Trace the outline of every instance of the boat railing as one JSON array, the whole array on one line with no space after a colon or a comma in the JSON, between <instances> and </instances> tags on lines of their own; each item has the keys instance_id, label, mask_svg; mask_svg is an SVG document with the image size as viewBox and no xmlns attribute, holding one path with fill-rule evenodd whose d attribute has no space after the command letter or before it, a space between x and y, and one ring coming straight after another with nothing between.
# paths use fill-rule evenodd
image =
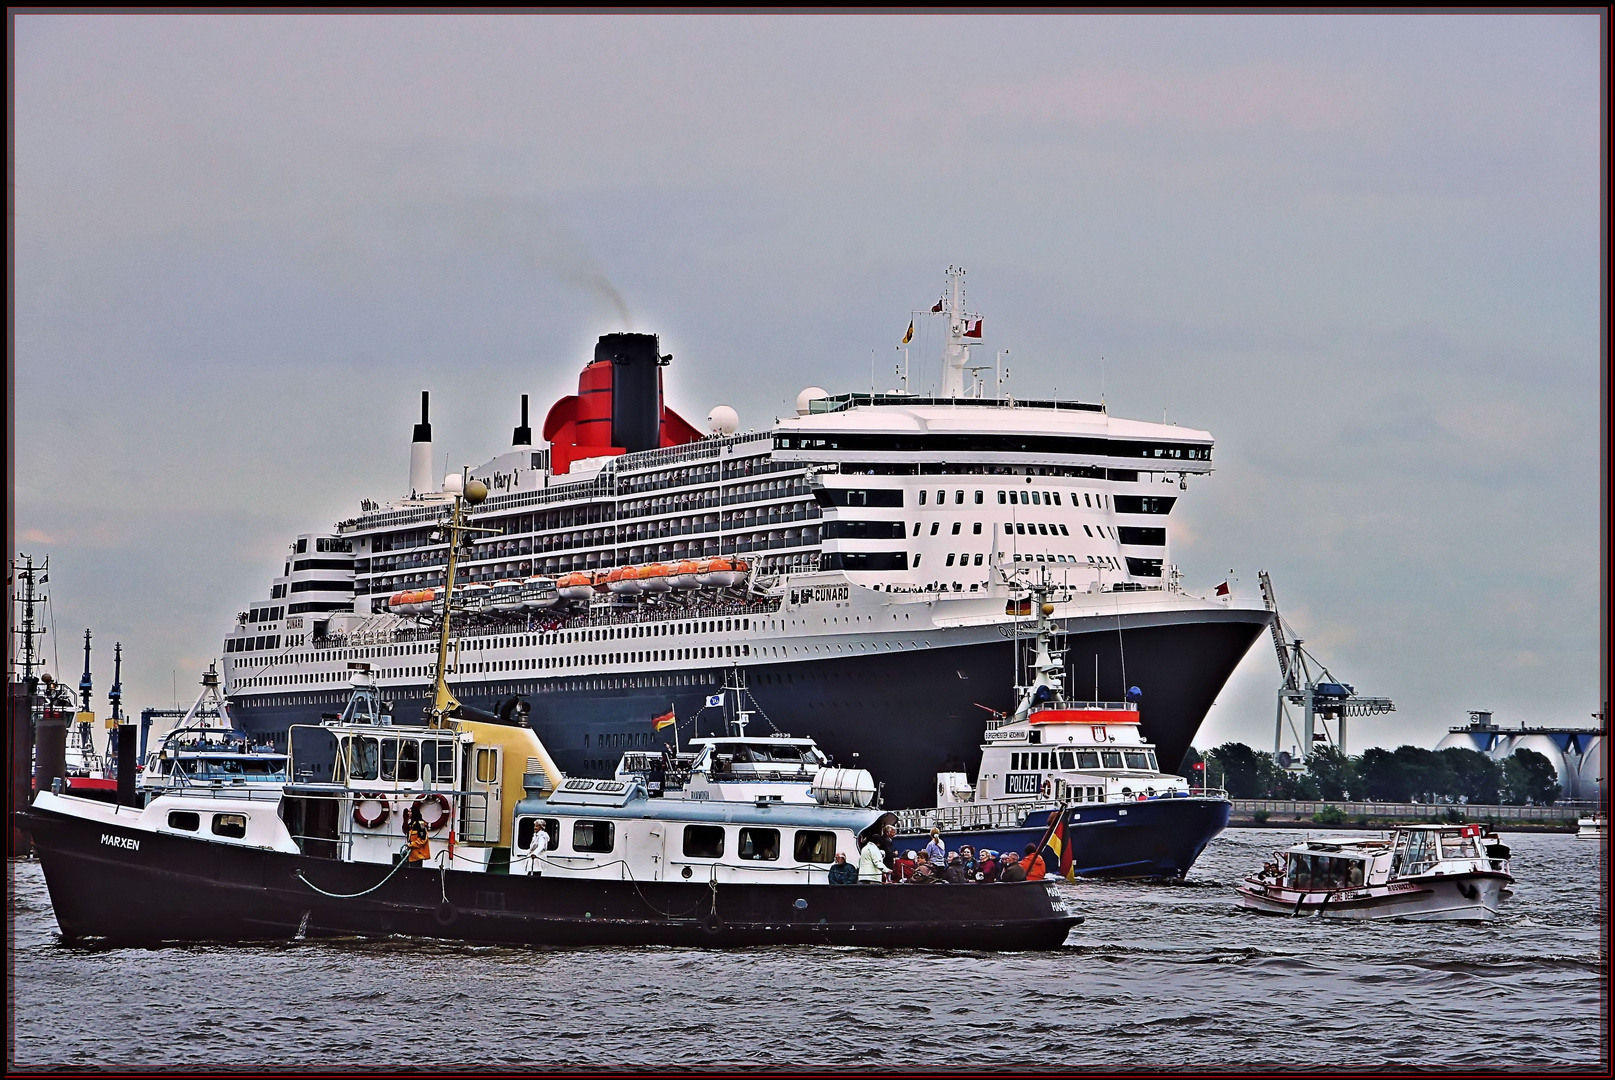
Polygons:
<instances>
[{"instance_id":1,"label":"boat railing","mask_svg":"<svg viewBox=\"0 0 1615 1080\"><path fill-rule=\"evenodd\" d=\"M1105 711L1125 711L1136 712L1136 707L1132 702L1118 701L1084 701L1072 702L1045 703L1038 706L1035 711L1069 711L1082 710ZM1016 722L1015 714L1009 713L990 716L986 724L987 730L994 730Z\"/></svg>"},{"instance_id":2,"label":"boat railing","mask_svg":"<svg viewBox=\"0 0 1615 1080\"><path fill-rule=\"evenodd\" d=\"M931 828L956 829L1018 828L1027 814L1060 808L1061 802L1053 798L1022 801L970 802L944 807L898 811L898 826L901 833L922 832ZM1138 793L1127 795L1108 793L1099 799L1065 803L1069 809L1079 814L1086 808L1110 805L1129 805L1142 801L1153 801L1176 797L1227 798L1224 789L1196 787L1184 792L1171 790L1153 795Z\"/></svg>"}]
</instances>

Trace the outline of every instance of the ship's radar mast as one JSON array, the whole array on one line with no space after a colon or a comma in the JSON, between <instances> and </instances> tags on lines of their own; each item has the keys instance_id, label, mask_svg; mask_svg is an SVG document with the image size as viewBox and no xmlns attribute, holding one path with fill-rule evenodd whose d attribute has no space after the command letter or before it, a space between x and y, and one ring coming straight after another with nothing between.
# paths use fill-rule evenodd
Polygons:
<instances>
[{"instance_id":1,"label":"ship's radar mast","mask_svg":"<svg viewBox=\"0 0 1615 1080\"><path fill-rule=\"evenodd\" d=\"M943 297L932 311L944 314L948 321L947 339L944 347L942 383L939 397L958 398L965 396L965 376L969 361L969 347L980 342L966 339L981 337L981 317L967 314L964 308L964 269L950 265L947 274L947 286Z\"/></svg>"}]
</instances>

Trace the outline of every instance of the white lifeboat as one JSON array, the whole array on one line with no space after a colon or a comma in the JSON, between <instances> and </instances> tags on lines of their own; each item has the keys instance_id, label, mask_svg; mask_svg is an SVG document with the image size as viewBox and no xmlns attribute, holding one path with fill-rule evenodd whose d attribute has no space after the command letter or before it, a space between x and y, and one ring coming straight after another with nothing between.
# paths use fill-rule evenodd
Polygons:
<instances>
[{"instance_id":1,"label":"white lifeboat","mask_svg":"<svg viewBox=\"0 0 1615 1080\"><path fill-rule=\"evenodd\" d=\"M640 568L640 581L645 592L661 593L670 591L673 587L669 579L672 567L665 563L651 563Z\"/></svg>"},{"instance_id":2,"label":"white lifeboat","mask_svg":"<svg viewBox=\"0 0 1615 1080\"><path fill-rule=\"evenodd\" d=\"M644 587L640 577L640 568L636 566L623 566L612 569L606 576L605 581L609 592L621 595L636 595L642 592Z\"/></svg>"},{"instance_id":3,"label":"white lifeboat","mask_svg":"<svg viewBox=\"0 0 1615 1080\"><path fill-rule=\"evenodd\" d=\"M514 612L523 610L523 585L519 580L505 579L497 582L490 588L486 601L486 607L490 610L501 612Z\"/></svg>"},{"instance_id":4,"label":"white lifeboat","mask_svg":"<svg viewBox=\"0 0 1615 1080\"><path fill-rule=\"evenodd\" d=\"M675 563L669 564L668 583L673 589L682 590L696 589L701 586L698 580L698 562L694 560L682 560Z\"/></svg>"},{"instance_id":5,"label":"white lifeboat","mask_svg":"<svg viewBox=\"0 0 1615 1080\"><path fill-rule=\"evenodd\" d=\"M471 583L460 587L457 591L458 601L457 610L471 614L486 611L492 590L490 586L484 583Z\"/></svg>"},{"instance_id":6,"label":"white lifeboat","mask_svg":"<svg viewBox=\"0 0 1615 1080\"><path fill-rule=\"evenodd\" d=\"M585 601L591 598L594 592L594 574L589 571L577 571L561 575L556 581L557 593L563 599L578 601Z\"/></svg>"},{"instance_id":7,"label":"white lifeboat","mask_svg":"<svg viewBox=\"0 0 1615 1080\"><path fill-rule=\"evenodd\" d=\"M530 610L541 610L554 606L559 598L556 583L553 579L542 576L533 576L525 579L522 583L521 595L523 606Z\"/></svg>"}]
</instances>

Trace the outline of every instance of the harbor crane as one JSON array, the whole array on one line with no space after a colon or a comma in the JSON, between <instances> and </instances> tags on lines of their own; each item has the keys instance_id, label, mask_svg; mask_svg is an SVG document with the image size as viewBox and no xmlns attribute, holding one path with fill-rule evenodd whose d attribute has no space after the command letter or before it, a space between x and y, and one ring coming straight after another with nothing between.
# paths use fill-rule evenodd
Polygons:
<instances>
[{"instance_id":1,"label":"harbor crane","mask_svg":"<svg viewBox=\"0 0 1615 1080\"><path fill-rule=\"evenodd\" d=\"M1281 619L1270 577L1265 570L1258 573L1265 606L1273 613L1270 630L1278 658L1282 681L1277 693L1274 754L1279 759L1285 727L1287 723L1304 756L1317 744L1332 745L1345 755L1348 718L1381 715L1395 711L1395 705L1389 698L1358 695L1353 687L1338 680L1323 663L1305 649L1303 639L1291 635ZM1290 712L1293 706L1300 714L1303 736ZM1331 721L1335 729L1331 735Z\"/></svg>"}]
</instances>

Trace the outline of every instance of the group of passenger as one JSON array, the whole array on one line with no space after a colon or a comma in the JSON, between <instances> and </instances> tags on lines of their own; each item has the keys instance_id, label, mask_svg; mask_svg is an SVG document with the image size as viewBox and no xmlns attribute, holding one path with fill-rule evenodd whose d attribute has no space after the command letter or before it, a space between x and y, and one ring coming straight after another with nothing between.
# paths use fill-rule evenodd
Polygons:
<instances>
[{"instance_id":1,"label":"group of passenger","mask_svg":"<svg viewBox=\"0 0 1615 1080\"><path fill-rule=\"evenodd\" d=\"M1034 844L1027 844L1023 852L999 852L966 844L953 851L948 851L939 830L933 829L923 851L896 849L897 828L888 825L881 836L868 838L859 852L857 864L849 863L844 852L837 854L829 874L830 884L957 884L1007 882L1044 879L1047 872L1044 861Z\"/></svg>"}]
</instances>

